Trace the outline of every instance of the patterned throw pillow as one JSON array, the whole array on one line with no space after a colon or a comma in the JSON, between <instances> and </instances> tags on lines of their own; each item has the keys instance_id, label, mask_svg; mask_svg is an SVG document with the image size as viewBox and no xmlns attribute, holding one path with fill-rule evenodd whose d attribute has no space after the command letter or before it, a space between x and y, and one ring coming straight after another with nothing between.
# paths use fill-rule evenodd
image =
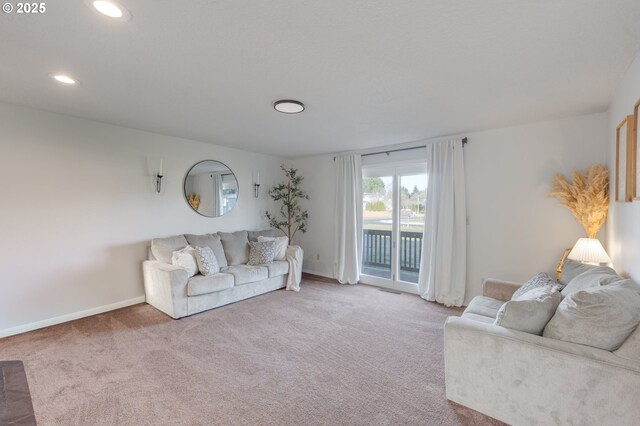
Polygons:
<instances>
[{"instance_id":1,"label":"patterned throw pillow","mask_svg":"<svg viewBox=\"0 0 640 426\"><path fill-rule=\"evenodd\" d=\"M249 265L259 265L273 262L275 254L276 242L274 241L269 241L257 242L249 241L250 246Z\"/></svg>"},{"instance_id":2,"label":"patterned throw pillow","mask_svg":"<svg viewBox=\"0 0 640 426\"><path fill-rule=\"evenodd\" d=\"M195 250L196 254L196 258L199 270L202 275L207 276L212 275L219 272L220 268L216 258L212 249L208 247L196 247Z\"/></svg>"},{"instance_id":3,"label":"patterned throw pillow","mask_svg":"<svg viewBox=\"0 0 640 426\"><path fill-rule=\"evenodd\" d=\"M270 237L258 236L258 242L271 241L275 241L276 245L275 246L275 253L274 260L286 260L286 251L289 244L288 237L285 236L281 237Z\"/></svg>"},{"instance_id":4,"label":"patterned throw pillow","mask_svg":"<svg viewBox=\"0 0 640 426\"><path fill-rule=\"evenodd\" d=\"M542 272L529 279L526 283L525 283L517 290L513 294L511 300L517 300L518 298L534 288L543 287L548 285L553 286L557 284L556 281L549 277L549 275L543 272Z\"/></svg>"}]
</instances>

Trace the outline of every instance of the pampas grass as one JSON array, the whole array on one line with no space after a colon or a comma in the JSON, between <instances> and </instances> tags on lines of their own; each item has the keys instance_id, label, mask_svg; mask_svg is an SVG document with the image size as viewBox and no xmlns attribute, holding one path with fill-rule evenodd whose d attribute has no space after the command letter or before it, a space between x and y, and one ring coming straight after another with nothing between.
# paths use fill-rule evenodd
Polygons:
<instances>
[{"instance_id":1,"label":"pampas grass","mask_svg":"<svg viewBox=\"0 0 640 426\"><path fill-rule=\"evenodd\" d=\"M188 195L188 201L192 208L197 211L199 207L200 203L200 197L198 194L194 193Z\"/></svg>"},{"instance_id":2,"label":"pampas grass","mask_svg":"<svg viewBox=\"0 0 640 426\"><path fill-rule=\"evenodd\" d=\"M599 165L592 165L585 174L575 170L572 176L572 184L568 182L562 174L556 174L553 179L552 188L549 195L555 197L562 205L568 209L571 213L584 228L589 238L594 238L607 219L609 200L609 175L606 167Z\"/></svg>"}]
</instances>

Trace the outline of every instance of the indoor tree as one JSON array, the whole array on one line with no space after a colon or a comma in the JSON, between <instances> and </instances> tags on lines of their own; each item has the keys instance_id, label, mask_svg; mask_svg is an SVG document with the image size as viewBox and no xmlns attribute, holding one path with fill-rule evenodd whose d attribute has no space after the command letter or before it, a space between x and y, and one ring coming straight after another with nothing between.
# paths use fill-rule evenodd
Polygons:
<instances>
[{"instance_id":1,"label":"indoor tree","mask_svg":"<svg viewBox=\"0 0 640 426\"><path fill-rule=\"evenodd\" d=\"M269 194L272 199L280 204L279 214L272 214L267 211L265 213L271 227L282 231L288 237L290 245L293 238L298 231L305 233L307 229L308 211L301 208L298 202L302 199L309 199L309 197L300 187L303 177L298 175L298 170L293 168L288 169L281 165L281 167L287 179L287 181L274 187L269 190Z\"/></svg>"}]
</instances>

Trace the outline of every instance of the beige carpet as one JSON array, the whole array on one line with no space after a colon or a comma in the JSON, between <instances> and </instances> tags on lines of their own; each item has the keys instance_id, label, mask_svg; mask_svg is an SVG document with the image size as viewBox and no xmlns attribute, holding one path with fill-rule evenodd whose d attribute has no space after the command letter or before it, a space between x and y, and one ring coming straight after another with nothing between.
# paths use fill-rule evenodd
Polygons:
<instances>
[{"instance_id":1,"label":"beige carpet","mask_svg":"<svg viewBox=\"0 0 640 426\"><path fill-rule=\"evenodd\" d=\"M24 361L37 420L40 425L341 425L471 425L500 423L478 413L447 401L444 395L443 352L443 324L446 317L460 312L405 294L393 294L363 285L349 286L304 280L300 293L278 291L176 321L144 304L0 340L0 360L19 359Z\"/></svg>"}]
</instances>

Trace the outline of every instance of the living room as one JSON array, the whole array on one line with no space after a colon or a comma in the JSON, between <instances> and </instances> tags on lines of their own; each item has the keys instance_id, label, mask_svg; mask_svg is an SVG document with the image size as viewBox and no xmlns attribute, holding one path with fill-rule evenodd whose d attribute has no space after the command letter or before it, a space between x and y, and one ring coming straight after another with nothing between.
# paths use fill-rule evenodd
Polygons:
<instances>
[{"instance_id":1,"label":"living room","mask_svg":"<svg viewBox=\"0 0 640 426\"><path fill-rule=\"evenodd\" d=\"M525 419L526 408L502 415L501 407L466 406L446 396L444 329L447 317L459 317L476 296L484 296L487 278L523 283L543 271L553 278L564 251L586 235L581 223L549 193L556 173L567 177L600 163L609 171L608 218L597 235L618 275L640 282L640 203L620 185L620 169L635 172L631 148L621 163L620 123L629 116L629 141L634 133L634 107L640 98L640 4L632 0L536 2L413 1L399 5L376 2L270 2L264 4L116 1L121 17L106 16L89 0L47 3L40 14L10 1L1 18L0 114L3 244L0 254L4 268L0 299L0 361L21 361L30 396L23 424L100 424L499 424L548 424L546 413ZM308 198L299 203L309 214L305 230L288 242L304 251L299 292L273 291L174 320L151 304L143 271L153 240L182 235L264 230L271 227L265 212L277 213L281 205L269 192L287 179L280 166L297 169ZM425 297L418 282L429 273L421 266L412 284L396 278L402 254L389 247L386 281L362 274L362 247L355 256L343 256L345 228L362 238L362 211L349 224L340 223L340 158L355 155L361 162L358 179L391 177L380 197L388 214L375 225L392 235L402 232L402 208L423 228L429 193L416 185L417 204L402 206L400 176L388 169L427 164L427 147L458 140L464 172L464 257L453 261L464 273L462 293L455 304ZM224 164L236 178L234 207L215 218L199 214L189 202L184 183L191 167L206 159ZM285 115L276 109L279 100L296 100L304 111ZM569 392L555 398L569 408L580 399ZM0 402L0 423L9 417L6 400ZM606 395L604 405L615 407L617 395ZM638 385L640 363L637 370L625 366ZM597 414L584 424L604 424ZM571 424L571 416L559 417L558 424ZM413 256L425 266L424 250Z\"/></svg>"}]
</instances>

